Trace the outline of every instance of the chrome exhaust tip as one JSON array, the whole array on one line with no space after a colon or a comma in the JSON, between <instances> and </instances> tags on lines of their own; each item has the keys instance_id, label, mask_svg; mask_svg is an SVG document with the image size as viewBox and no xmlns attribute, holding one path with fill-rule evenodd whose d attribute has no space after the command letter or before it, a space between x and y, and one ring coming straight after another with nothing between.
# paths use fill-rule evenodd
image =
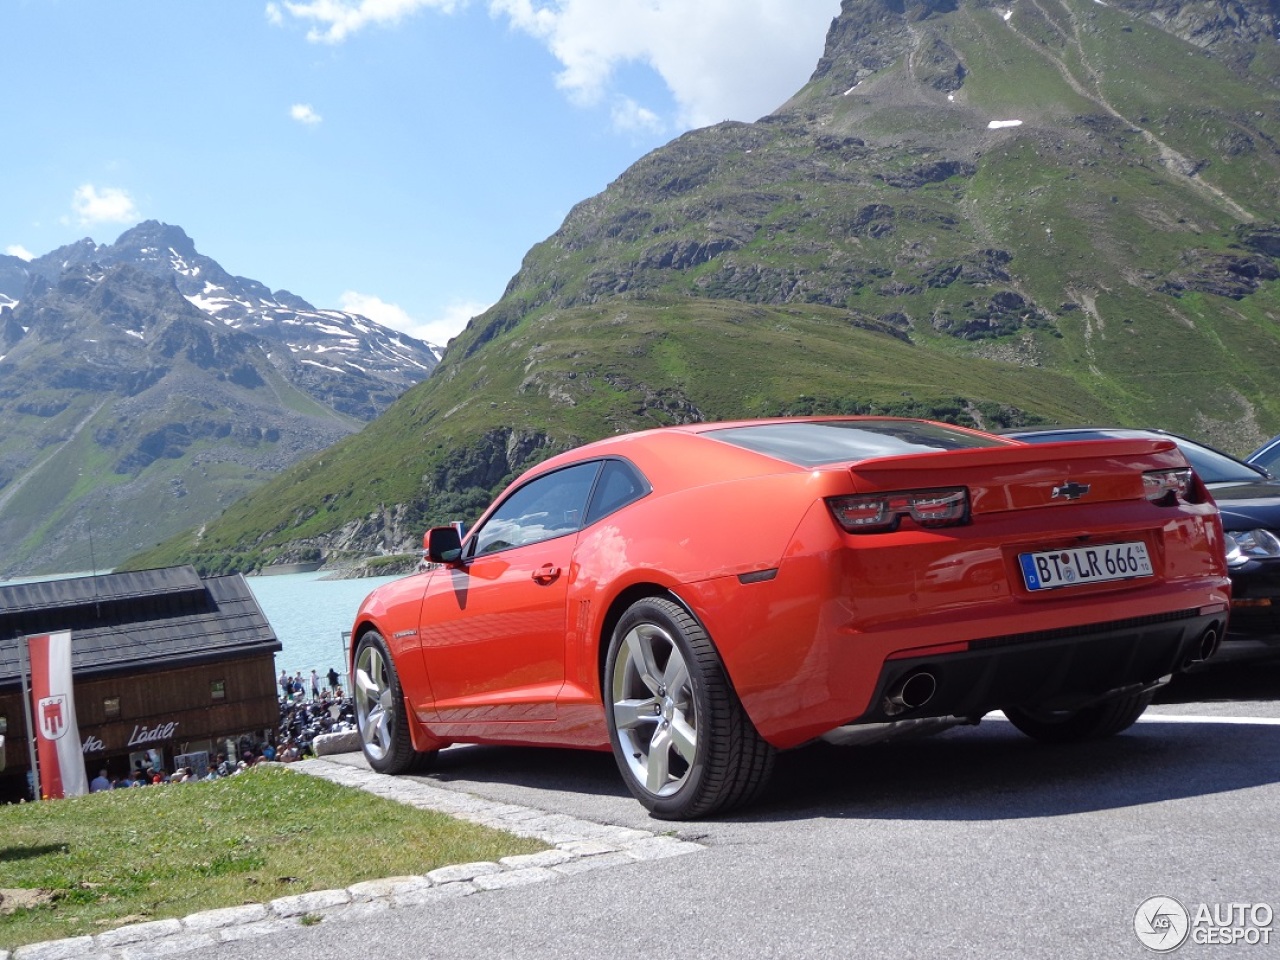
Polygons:
<instances>
[{"instance_id":1,"label":"chrome exhaust tip","mask_svg":"<svg viewBox=\"0 0 1280 960\"><path fill-rule=\"evenodd\" d=\"M921 708L931 700L938 688L935 676L927 671L917 671L900 680L885 697L882 704L883 712L889 716L895 716L908 711Z\"/></svg>"},{"instance_id":2,"label":"chrome exhaust tip","mask_svg":"<svg viewBox=\"0 0 1280 960\"><path fill-rule=\"evenodd\" d=\"M1196 658L1199 661L1204 661L1209 659L1217 653L1220 645L1220 636L1216 626L1210 628L1205 631L1200 640Z\"/></svg>"},{"instance_id":3,"label":"chrome exhaust tip","mask_svg":"<svg viewBox=\"0 0 1280 960\"><path fill-rule=\"evenodd\" d=\"M1204 631L1198 642L1195 649L1186 659L1184 663L1184 669L1196 664L1202 663L1213 657L1220 649L1221 637L1217 625L1213 625Z\"/></svg>"}]
</instances>

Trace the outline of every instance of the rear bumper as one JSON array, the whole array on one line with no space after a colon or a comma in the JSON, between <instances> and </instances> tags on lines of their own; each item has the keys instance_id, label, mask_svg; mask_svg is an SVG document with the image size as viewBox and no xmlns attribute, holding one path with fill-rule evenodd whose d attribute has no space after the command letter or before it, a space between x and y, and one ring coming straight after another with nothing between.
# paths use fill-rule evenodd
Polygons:
<instances>
[{"instance_id":1,"label":"rear bumper","mask_svg":"<svg viewBox=\"0 0 1280 960\"><path fill-rule=\"evenodd\" d=\"M869 709L850 723L875 723L944 716L978 718L989 711L1011 707L1070 710L1095 702L1117 690L1146 688L1200 661L1222 635L1226 620L1225 613L1205 614L1193 609L1086 626L976 639L963 651L890 660L883 665ZM933 684L916 681L909 706L895 701L894 695L910 680L925 675ZM919 692L932 686L933 693L921 704Z\"/></svg>"}]
</instances>

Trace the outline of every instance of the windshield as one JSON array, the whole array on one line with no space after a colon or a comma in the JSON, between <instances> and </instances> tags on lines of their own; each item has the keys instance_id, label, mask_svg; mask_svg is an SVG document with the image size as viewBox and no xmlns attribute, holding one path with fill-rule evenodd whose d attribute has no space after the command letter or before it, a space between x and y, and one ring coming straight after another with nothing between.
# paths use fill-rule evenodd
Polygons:
<instances>
[{"instance_id":1,"label":"windshield","mask_svg":"<svg viewBox=\"0 0 1280 960\"><path fill-rule=\"evenodd\" d=\"M748 425L708 431L703 435L801 466L814 466L832 463L853 462L879 457L986 447L1005 446L999 440L950 428L941 424L904 420L863 420L857 421L792 422Z\"/></svg>"},{"instance_id":2,"label":"windshield","mask_svg":"<svg viewBox=\"0 0 1280 960\"><path fill-rule=\"evenodd\" d=\"M1280 471L1280 438L1276 438L1271 441L1249 455L1246 459L1252 465L1265 469L1274 474Z\"/></svg>"}]
</instances>

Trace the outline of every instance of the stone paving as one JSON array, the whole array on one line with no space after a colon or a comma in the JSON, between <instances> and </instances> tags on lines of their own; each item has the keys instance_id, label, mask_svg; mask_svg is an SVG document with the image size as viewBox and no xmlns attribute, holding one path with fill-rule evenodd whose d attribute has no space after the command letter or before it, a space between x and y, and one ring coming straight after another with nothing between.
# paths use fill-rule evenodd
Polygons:
<instances>
[{"instance_id":1,"label":"stone paving","mask_svg":"<svg viewBox=\"0 0 1280 960\"><path fill-rule=\"evenodd\" d=\"M320 757L290 765L290 769L421 808L443 812L461 819L524 837L540 839L554 848L540 853L507 857L495 862L479 862L442 867L420 876L401 876L357 883L344 889L318 891L284 897L269 902L205 911L187 917L131 924L99 934L31 944L8 951L0 949L0 960L142 960L180 956L197 947L267 935L335 918L360 919L391 910L419 906L441 900L555 880L593 870L688 854L704 849L699 844L641 830L605 825L532 808L495 802L406 778L394 778Z\"/></svg>"}]
</instances>

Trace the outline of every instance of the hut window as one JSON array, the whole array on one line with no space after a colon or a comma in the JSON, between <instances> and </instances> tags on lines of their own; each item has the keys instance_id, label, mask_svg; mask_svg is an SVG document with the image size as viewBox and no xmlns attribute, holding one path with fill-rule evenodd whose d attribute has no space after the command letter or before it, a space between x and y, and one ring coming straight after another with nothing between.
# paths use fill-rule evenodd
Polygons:
<instances>
[{"instance_id":1,"label":"hut window","mask_svg":"<svg viewBox=\"0 0 1280 960\"><path fill-rule=\"evenodd\" d=\"M210 685L211 699L216 701L225 699L226 694L225 685L225 680L213 680Z\"/></svg>"},{"instance_id":2,"label":"hut window","mask_svg":"<svg viewBox=\"0 0 1280 960\"><path fill-rule=\"evenodd\" d=\"M115 719L120 717L121 713L121 706L120 699L117 695L116 697L103 698L103 711L105 719Z\"/></svg>"}]
</instances>

